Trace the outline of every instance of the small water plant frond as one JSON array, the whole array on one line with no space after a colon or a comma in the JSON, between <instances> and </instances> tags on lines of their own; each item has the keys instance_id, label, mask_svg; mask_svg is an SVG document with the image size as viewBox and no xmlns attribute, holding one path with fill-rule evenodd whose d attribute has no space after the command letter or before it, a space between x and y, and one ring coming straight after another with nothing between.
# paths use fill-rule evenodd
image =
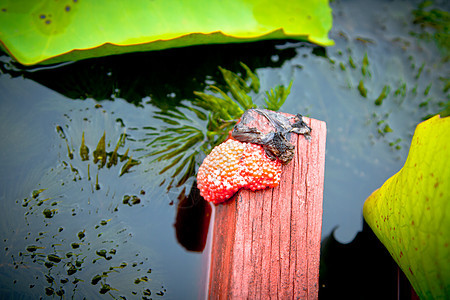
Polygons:
<instances>
[{"instance_id":1,"label":"small water plant frond","mask_svg":"<svg viewBox=\"0 0 450 300\"><path fill-rule=\"evenodd\" d=\"M158 131L150 126L144 129L151 129L147 134L147 148L151 150L145 156L154 156L153 163L161 163L162 167L158 170L160 175L172 169L171 180L169 188L174 185L180 186L195 174L202 156L209 154L213 148L227 139L231 130L241 116L246 110L257 107L253 99L260 95L260 82L258 77L246 64L240 63L245 72L242 76L226 69L219 67L226 86L222 89L215 85L208 86L205 91L194 91L195 98L187 105L183 104L169 111L161 111L156 113L154 117L164 122L163 129ZM287 88L281 84L264 93L266 97L263 107L275 111L280 109L289 94L292 84L292 80Z\"/></svg>"},{"instance_id":2,"label":"small water plant frond","mask_svg":"<svg viewBox=\"0 0 450 300\"><path fill-rule=\"evenodd\" d=\"M267 98L265 99L266 107L267 109L275 111L279 110L286 100L288 95L290 94L290 89L292 85L293 81L292 80L287 88L286 88L282 85L277 86L274 88L270 89L270 91L266 91Z\"/></svg>"},{"instance_id":3,"label":"small water plant frond","mask_svg":"<svg viewBox=\"0 0 450 300\"><path fill-rule=\"evenodd\" d=\"M444 54L447 61L450 54L450 44L449 40L450 30L450 12L436 8L432 1L424 1L418 5L418 8L412 11L413 17L414 15L413 23L419 26L418 30L410 32L411 35L423 40L433 40Z\"/></svg>"},{"instance_id":4,"label":"small water plant frond","mask_svg":"<svg viewBox=\"0 0 450 300\"><path fill-rule=\"evenodd\" d=\"M158 173L162 174L169 170L174 169L169 186L178 186L183 184L195 173L196 158L206 150L202 148L208 145L204 142L206 139L206 127L208 116L206 112L201 108L189 107L182 105L170 111L161 111L156 113L154 118L162 121L163 123L159 130L154 127L144 127L147 131L146 136L142 141L146 142L146 147L138 150L146 153L143 157L152 157L151 163L156 167ZM174 183L176 177L178 181ZM147 149L151 149L150 153Z\"/></svg>"}]
</instances>

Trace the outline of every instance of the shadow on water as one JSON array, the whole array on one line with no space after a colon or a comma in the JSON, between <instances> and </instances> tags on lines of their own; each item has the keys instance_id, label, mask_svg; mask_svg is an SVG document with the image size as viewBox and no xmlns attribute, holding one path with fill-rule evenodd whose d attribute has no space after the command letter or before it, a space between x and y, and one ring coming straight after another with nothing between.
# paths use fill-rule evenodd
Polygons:
<instances>
[{"instance_id":1,"label":"shadow on water","mask_svg":"<svg viewBox=\"0 0 450 300\"><path fill-rule=\"evenodd\" d=\"M195 183L194 183L188 196L185 196L182 192L177 207L176 221L174 225L176 230L176 236L179 243L188 251L201 252L205 249L208 234L208 230L212 211L211 205L200 196L200 192Z\"/></svg>"},{"instance_id":2,"label":"shadow on water","mask_svg":"<svg viewBox=\"0 0 450 300\"><path fill-rule=\"evenodd\" d=\"M212 45L196 46L144 53L135 53L90 59L52 67L24 67L17 64L7 65L0 65L0 70L13 76L23 76L50 88L72 99L81 99L92 98L99 101L121 98L136 105L141 105L149 99L151 104L163 109L169 109L176 106L184 99L191 99L194 91L203 91L210 81L222 83L221 76L217 66L221 66L234 72L240 70L239 62L245 62L253 71L257 68L278 68L296 55L296 49L277 46L284 45L287 41L265 41L245 44Z\"/></svg>"},{"instance_id":3,"label":"shadow on water","mask_svg":"<svg viewBox=\"0 0 450 300\"><path fill-rule=\"evenodd\" d=\"M363 221L363 228L350 243L344 244L335 239L335 230L321 242L321 258L319 284L319 299L335 299L339 298L352 299L413 299L410 294L414 293L406 277L385 248L380 242L367 223Z\"/></svg>"}]
</instances>

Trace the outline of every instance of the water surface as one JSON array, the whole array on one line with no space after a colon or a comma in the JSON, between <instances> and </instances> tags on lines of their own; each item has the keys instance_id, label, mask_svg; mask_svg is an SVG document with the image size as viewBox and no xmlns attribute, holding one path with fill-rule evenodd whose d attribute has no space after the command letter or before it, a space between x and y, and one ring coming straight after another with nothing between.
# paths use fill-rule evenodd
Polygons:
<instances>
[{"instance_id":1,"label":"water surface","mask_svg":"<svg viewBox=\"0 0 450 300\"><path fill-rule=\"evenodd\" d=\"M350 242L361 229L363 201L389 177L399 170L404 163L415 126L427 115L438 112L449 96L445 86L448 79L448 64L436 43L410 35L424 29L413 23L412 11L419 2L403 1L336 1L332 3L334 22L330 36L337 44L326 49L294 41L265 42L252 44L203 46L94 59L52 68L19 68L3 55L0 77L0 140L0 195L3 253L1 257L0 290L6 298L35 299L46 294L68 297L91 299L109 297L143 298L196 299L203 293L205 280L203 245L188 244L181 238L192 225L194 233L204 226L186 209L202 202L196 197L188 197L195 178L177 187L170 177L171 172L159 173L169 162L152 162L147 138L166 125L155 117L158 112L178 109L186 114L195 90L203 90L210 83L224 85L217 66L241 73L240 61L246 63L261 78L261 91L293 81L291 94L281 110L300 113L328 122L322 237L328 236L336 227L335 236L339 242ZM94 161L94 153L104 133L106 162ZM89 157L81 155L83 133ZM117 145L117 164L108 165ZM187 123L204 124L194 114ZM264 95L255 95L255 103L262 105ZM208 209L201 205L200 212L208 213ZM379 100L384 89L386 97ZM448 10L448 3L441 6Z\"/></svg>"}]
</instances>

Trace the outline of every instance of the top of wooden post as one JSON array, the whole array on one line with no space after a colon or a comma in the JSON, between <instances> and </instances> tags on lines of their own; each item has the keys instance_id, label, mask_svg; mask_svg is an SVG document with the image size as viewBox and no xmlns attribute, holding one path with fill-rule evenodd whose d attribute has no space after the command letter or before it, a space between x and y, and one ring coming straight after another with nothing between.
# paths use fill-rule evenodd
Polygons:
<instances>
[{"instance_id":1,"label":"top of wooden post","mask_svg":"<svg viewBox=\"0 0 450 300\"><path fill-rule=\"evenodd\" d=\"M314 299L318 297L319 268L325 155L326 123L319 120L304 118L305 122L312 128L311 140L307 141L302 135L291 134L291 141L296 147L294 157L291 162L283 166L280 185L276 188L257 191L241 190L230 200L215 207L215 216L213 220L212 242L210 259L208 297L213 299L220 298L238 299L243 298L279 298Z\"/></svg>"}]
</instances>

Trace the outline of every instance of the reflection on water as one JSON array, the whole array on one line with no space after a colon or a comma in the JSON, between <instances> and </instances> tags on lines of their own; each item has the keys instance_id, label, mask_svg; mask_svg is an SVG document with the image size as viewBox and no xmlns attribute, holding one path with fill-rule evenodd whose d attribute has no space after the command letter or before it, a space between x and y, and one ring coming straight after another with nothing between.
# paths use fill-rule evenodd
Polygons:
<instances>
[{"instance_id":1,"label":"reflection on water","mask_svg":"<svg viewBox=\"0 0 450 300\"><path fill-rule=\"evenodd\" d=\"M24 68L16 64L11 63L4 65L0 64L0 70L14 77L21 76L35 81L71 99L85 99L90 98L101 101L108 99L112 100L120 98L136 105L143 105L148 102L162 109L172 108L183 100L193 98L193 91L203 91L206 86L218 80L218 86L225 84L219 71L218 66L234 71L241 69L240 62L245 62L251 69L272 67L277 68L297 54L294 48L279 48L275 46L284 42L265 41L246 44L216 45L198 46L147 53L136 53L129 55L112 56L86 60L70 64L65 64L58 68L42 67L30 67ZM277 57L276 61L271 59Z\"/></svg>"},{"instance_id":2,"label":"reflection on water","mask_svg":"<svg viewBox=\"0 0 450 300\"><path fill-rule=\"evenodd\" d=\"M448 63L438 45L424 37L418 14L412 14L419 4L408 1L373 2L369 1L333 1L334 27L330 35L337 44L326 49L302 43L281 41L236 45L214 45L110 57L83 61L53 68L20 68L3 56L0 65L0 123L1 129L0 166L0 231L3 238L3 254L0 259L0 283L4 297L36 299L46 294L66 297L96 299L108 294L116 298L197 298L204 289L203 261L206 225L212 208L197 197L193 176L180 185L170 188L170 173L160 173L168 164L143 155L149 149L147 133L162 131L168 123L157 117L172 114L182 127L186 124L174 112L179 109L191 122L206 126L207 122L190 110L195 102L194 91L204 91L210 84L225 90L226 85L218 66L244 76L241 60L259 77L262 91L292 82L289 95L281 111L297 112L326 121L328 126L324 201L323 235L327 236L336 225L335 238L341 242L350 241L361 228L361 212L364 199L403 165L414 128L423 118L442 109L448 96ZM264 103L264 98L255 94L254 102L261 107ZM194 158L194 171L202 157Z\"/></svg>"},{"instance_id":3,"label":"reflection on water","mask_svg":"<svg viewBox=\"0 0 450 300\"><path fill-rule=\"evenodd\" d=\"M188 251L202 252L206 246L207 238L212 210L211 205L201 197L199 189L194 185L191 189L189 195L187 196L182 193L177 206L177 212L176 221L174 225L178 242Z\"/></svg>"}]
</instances>

